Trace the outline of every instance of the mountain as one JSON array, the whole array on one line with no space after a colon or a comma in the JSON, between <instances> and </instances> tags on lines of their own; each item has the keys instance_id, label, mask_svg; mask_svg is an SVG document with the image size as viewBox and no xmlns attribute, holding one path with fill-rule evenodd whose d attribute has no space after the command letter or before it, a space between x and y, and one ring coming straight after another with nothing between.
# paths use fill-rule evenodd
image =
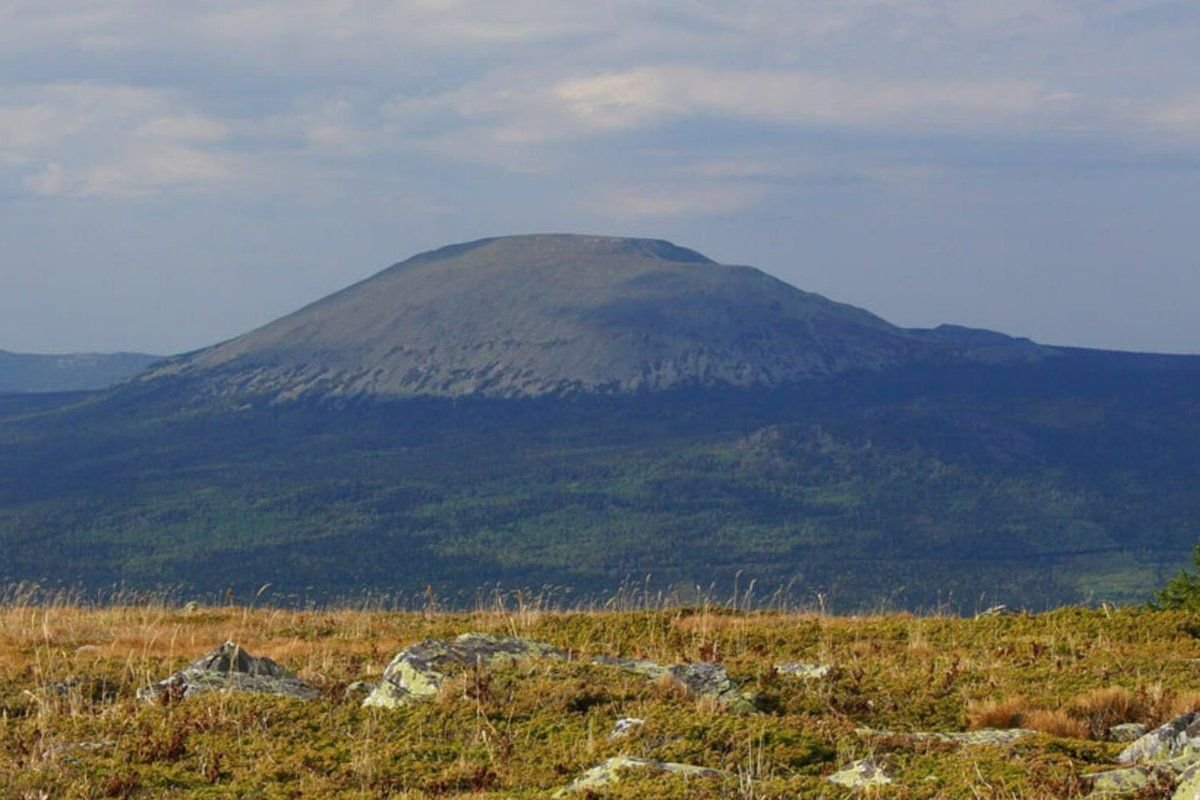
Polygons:
<instances>
[{"instance_id":1,"label":"mountain","mask_svg":"<svg viewBox=\"0 0 1200 800\"><path fill-rule=\"evenodd\" d=\"M486 239L421 254L244 336L165 364L143 377L143 382L182 381L200 395L261 397L277 402L303 398L502 397L658 391L686 386L773 387L862 370L877 371L923 361L971 360L983 351L1001 359L1046 356L1051 350L997 334L959 330L905 331L865 311L797 289L750 267L720 265L694 251L657 240L567 235L535 235Z\"/></svg>"},{"instance_id":2,"label":"mountain","mask_svg":"<svg viewBox=\"0 0 1200 800\"><path fill-rule=\"evenodd\" d=\"M0 350L0 393L60 392L93 390L106 388L137 373L159 360L161 356L133 353L100 354L96 353L48 355L22 354Z\"/></svg>"},{"instance_id":3,"label":"mountain","mask_svg":"<svg viewBox=\"0 0 1200 800\"><path fill-rule=\"evenodd\" d=\"M847 610L893 606L967 611L996 602L1036 608L1064 603L1142 600L1187 562L1200 532L1200 358L1060 348L958 326L903 330L861 310L795 289L748 267L725 267L665 241L538 235L485 240L423 254L244 336L162 363L111 389L86 395L0 395L0 580L87 587L175 587L212 597L271 585L271 600L297 603L361 595L468 605L490 586L551 591L567 600L629 591L727 594L737 587Z\"/></svg>"}]
</instances>

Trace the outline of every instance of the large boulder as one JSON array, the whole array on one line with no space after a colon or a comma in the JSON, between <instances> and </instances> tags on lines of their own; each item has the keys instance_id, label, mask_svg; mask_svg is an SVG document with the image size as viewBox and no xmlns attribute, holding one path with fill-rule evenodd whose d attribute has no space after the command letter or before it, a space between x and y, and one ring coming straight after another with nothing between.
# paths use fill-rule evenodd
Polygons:
<instances>
[{"instance_id":1,"label":"large boulder","mask_svg":"<svg viewBox=\"0 0 1200 800\"><path fill-rule=\"evenodd\" d=\"M1128 765L1143 762L1179 761L1182 757L1192 761L1200 757L1200 712L1191 712L1175 718L1135 740L1117 756L1117 762Z\"/></svg>"},{"instance_id":2,"label":"large boulder","mask_svg":"<svg viewBox=\"0 0 1200 800\"><path fill-rule=\"evenodd\" d=\"M674 681L691 696L702 698L706 697L715 699L722 707L731 712L741 714L757 713L756 698L754 694L741 691L740 686L731 679L723 666L710 662L693 662L664 666L648 660L619 658L610 656L597 656L591 660L596 664L616 667L654 680L669 679Z\"/></svg>"},{"instance_id":3,"label":"large boulder","mask_svg":"<svg viewBox=\"0 0 1200 800\"><path fill-rule=\"evenodd\" d=\"M410 646L396 655L385 669L382 680L362 703L366 707L397 708L435 695L451 670L464 667L493 667L507 665L534 657L565 659L567 654L550 645L518 637L501 637L477 633L465 633L451 641L429 639Z\"/></svg>"},{"instance_id":4,"label":"large boulder","mask_svg":"<svg viewBox=\"0 0 1200 800\"><path fill-rule=\"evenodd\" d=\"M153 702L169 701L213 691L230 691L274 694L307 700L317 697L320 691L305 684L271 659L254 657L232 642L226 642L214 650L202 656L164 680L138 690L137 695L140 699Z\"/></svg>"}]
</instances>

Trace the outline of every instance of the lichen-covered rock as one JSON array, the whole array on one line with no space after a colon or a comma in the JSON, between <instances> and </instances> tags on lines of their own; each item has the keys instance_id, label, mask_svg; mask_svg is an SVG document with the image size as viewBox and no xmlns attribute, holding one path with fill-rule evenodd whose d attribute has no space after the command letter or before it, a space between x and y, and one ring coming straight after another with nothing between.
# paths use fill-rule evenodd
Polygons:
<instances>
[{"instance_id":1,"label":"lichen-covered rock","mask_svg":"<svg viewBox=\"0 0 1200 800\"><path fill-rule=\"evenodd\" d=\"M725 710L739 714L752 714L758 712L755 694L741 691L740 686L731 679L722 665L710 662L694 662L665 666L646 660L628 659L609 656L597 656L591 660L596 664L616 667L657 681L668 676L679 684L690 696L714 698Z\"/></svg>"},{"instance_id":2,"label":"lichen-covered rock","mask_svg":"<svg viewBox=\"0 0 1200 800\"><path fill-rule=\"evenodd\" d=\"M1090 785L1091 789L1088 797L1097 800L1101 798L1112 798L1141 793L1152 783L1167 782L1173 780L1173 771L1168 767L1161 765L1140 765L1119 769L1106 771L1083 776L1084 781Z\"/></svg>"},{"instance_id":3,"label":"lichen-covered rock","mask_svg":"<svg viewBox=\"0 0 1200 800\"><path fill-rule=\"evenodd\" d=\"M938 732L933 735L941 741L956 742L968 745L984 745L1009 744L1027 736L1034 735L1038 732L1028 729L1013 728L1009 729L983 729L961 732Z\"/></svg>"},{"instance_id":4,"label":"lichen-covered rock","mask_svg":"<svg viewBox=\"0 0 1200 800\"><path fill-rule=\"evenodd\" d=\"M1175 718L1143 735L1122 751L1117 757L1118 763L1125 764L1154 761L1159 762L1178 759L1183 756L1200 757L1200 712L1191 712Z\"/></svg>"},{"instance_id":5,"label":"lichen-covered rock","mask_svg":"<svg viewBox=\"0 0 1200 800\"><path fill-rule=\"evenodd\" d=\"M644 726L646 720L639 718L626 717L618 719L615 723L613 729L610 733L608 739L613 739L622 738L629 735L634 731Z\"/></svg>"},{"instance_id":6,"label":"lichen-covered rock","mask_svg":"<svg viewBox=\"0 0 1200 800\"><path fill-rule=\"evenodd\" d=\"M827 678L833 670L832 665L820 663L785 662L775 665L776 672L781 675L800 678L806 681Z\"/></svg>"},{"instance_id":7,"label":"lichen-covered rock","mask_svg":"<svg viewBox=\"0 0 1200 800\"><path fill-rule=\"evenodd\" d=\"M920 742L933 741L974 746L1010 744L1022 738L1037 734L1034 730L1017 728L1007 729L995 729L989 728L959 732L941 732L933 731L899 732L866 728L860 728L856 732L864 736L903 740L911 742Z\"/></svg>"},{"instance_id":8,"label":"lichen-covered rock","mask_svg":"<svg viewBox=\"0 0 1200 800\"><path fill-rule=\"evenodd\" d=\"M343 699L353 699L364 698L372 693L376 689L377 684L367 681L360 680L349 683L342 692Z\"/></svg>"},{"instance_id":9,"label":"lichen-covered rock","mask_svg":"<svg viewBox=\"0 0 1200 800\"><path fill-rule=\"evenodd\" d=\"M465 633L452 641L436 640L425 640L409 647L397 654L384 670L383 678L363 702L363 706L393 708L431 697L436 694L451 668L468 666L497 667L536 657L565 658L566 654L551 645L517 637L501 637L476 633Z\"/></svg>"},{"instance_id":10,"label":"lichen-covered rock","mask_svg":"<svg viewBox=\"0 0 1200 800\"><path fill-rule=\"evenodd\" d=\"M1126 743L1133 742L1145 735L1149 730L1148 726L1142 723L1122 723L1109 728L1106 733L1106 739L1111 742Z\"/></svg>"},{"instance_id":11,"label":"lichen-covered rock","mask_svg":"<svg viewBox=\"0 0 1200 800\"><path fill-rule=\"evenodd\" d=\"M887 785L892 783L893 779L883 763L873 758L866 758L854 762L826 778L830 782L853 789L868 789Z\"/></svg>"},{"instance_id":12,"label":"lichen-covered rock","mask_svg":"<svg viewBox=\"0 0 1200 800\"><path fill-rule=\"evenodd\" d=\"M556 798L571 792L586 792L603 788L619 781L625 772L634 771L642 771L665 774L677 774L689 777L710 778L726 777L729 773L723 771L692 765L619 756L607 760L585 772L569 785L555 794Z\"/></svg>"},{"instance_id":13,"label":"lichen-covered rock","mask_svg":"<svg viewBox=\"0 0 1200 800\"><path fill-rule=\"evenodd\" d=\"M1200 800L1200 762L1196 762L1185 769L1178 775L1172 800Z\"/></svg>"},{"instance_id":14,"label":"lichen-covered rock","mask_svg":"<svg viewBox=\"0 0 1200 800\"><path fill-rule=\"evenodd\" d=\"M139 689L137 695L140 699L153 702L165 699L172 700L212 691L236 691L274 694L308 700L319 696L318 690L308 686L271 659L253 657L233 642L227 642L162 681Z\"/></svg>"}]
</instances>

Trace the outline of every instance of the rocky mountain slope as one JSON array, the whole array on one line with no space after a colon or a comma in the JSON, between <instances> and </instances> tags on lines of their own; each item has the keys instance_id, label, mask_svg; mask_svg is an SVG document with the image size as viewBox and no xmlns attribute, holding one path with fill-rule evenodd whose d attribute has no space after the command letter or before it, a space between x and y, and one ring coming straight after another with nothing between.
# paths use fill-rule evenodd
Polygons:
<instances>
[{"instance_id":1,"label":"rocky mountain slope","mask_svg":"<svg viewBox=\"0 0 1200 800\"><path fill-rule=\"evenodd\" d=\"M139 372L162 357L139 353L122 353L108 354L84 353L49 355L16 353L0 350L0 393L65 392L104 389Z\"/></svg>"},{"instance_id":2,"label":"rocky mountain slope","mask_svg":"<svg viewBox=\"0 0 1200 800\"><path fill-rule=\"evenodd\" d=\"M146 383L183 382L202 394L255 396L283 402L295 398L453 396L524 397L582 392L621 393L664 390L684 386L774 386L862 370L877 371L917 362L970 360L982 353L1002 360L1045 357L1050 351L1006 336L954 329L908 332L862 310L801 291L752 268L717 264L696 252L657 240L568 235L533 235L480 240L421 254L251 333L163 365L145 377Z\"/></svg>"}]
</instances>

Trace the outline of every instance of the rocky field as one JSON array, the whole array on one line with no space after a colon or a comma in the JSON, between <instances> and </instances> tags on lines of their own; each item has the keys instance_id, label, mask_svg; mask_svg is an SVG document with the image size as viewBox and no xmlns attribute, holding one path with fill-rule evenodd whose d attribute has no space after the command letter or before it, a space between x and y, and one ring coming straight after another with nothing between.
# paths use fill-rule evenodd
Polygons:
<instances>
[{"instance_id":1,"label":"rocky field","mask_svg":"<svg viewBox=\"0 0 1200 800\"><path fill-rule=\"evenodd\" d=\"M12 594L0 609L0 798L400 797L810 798L825 797L954 798L1187 797L1200 791L1192 766L1200 749L1200 618L1182 613L1067 608L1038 615L998 613L972 618L889 615L842 617L792 611L745 611L729 605L562 613L508 596L476 612L270 609L146 603L97 607L61 602L33 603Z\"/></svg>"}]
</instances>

